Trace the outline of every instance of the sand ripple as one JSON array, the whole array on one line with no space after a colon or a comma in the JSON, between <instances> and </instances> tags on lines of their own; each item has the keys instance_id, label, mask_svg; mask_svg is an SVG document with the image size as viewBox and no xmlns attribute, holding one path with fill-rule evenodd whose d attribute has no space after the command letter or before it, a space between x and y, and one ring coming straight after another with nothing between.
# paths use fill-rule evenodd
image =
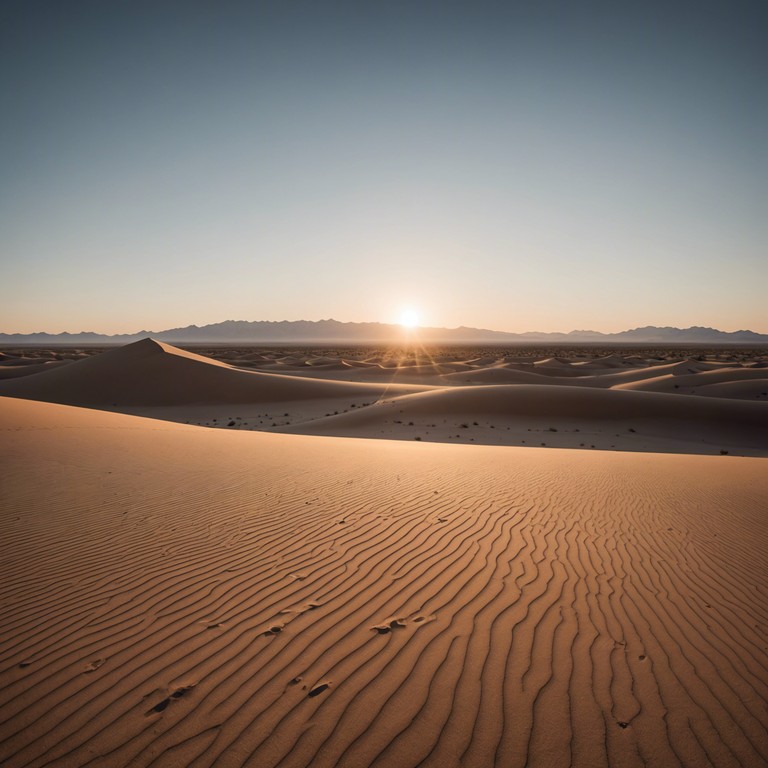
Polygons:
<instances>
[{"instance_id":1,"label":"sand ripple","mask_svg":"<svg viewBox=\"0 0 768 768\"><path fill-rule=\"evenodd\" d=\"M767 527L768 481L764 459L520 449L225 432L46 404L4 400L0 416L3 471L0 538L4 554L0 627L0 754L3 766L477 766L574 765L587 766L764 765L768 758Z\"/></svg>"}]
</instances>

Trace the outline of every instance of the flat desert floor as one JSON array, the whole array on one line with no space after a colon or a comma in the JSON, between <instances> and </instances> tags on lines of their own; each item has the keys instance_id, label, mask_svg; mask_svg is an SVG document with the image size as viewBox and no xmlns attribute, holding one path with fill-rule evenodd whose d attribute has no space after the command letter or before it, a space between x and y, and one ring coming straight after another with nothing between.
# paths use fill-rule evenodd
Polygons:
<instances>
[{"instance_id":1,"label":"flat desert floor","mask_svg":"<svg viewBox=\"0 0 768 768\"><path fill-rule=\"evenodd\" d=\"M0 763L4 766L348 766L762 766L768 764L768 370L761 354L635 355L432 354L430 360L373 354L278 355L265 350L210 350L207 357L148 340L106 352L4 352L0 358L0 568Z\"/></svg>"}]
</instances>

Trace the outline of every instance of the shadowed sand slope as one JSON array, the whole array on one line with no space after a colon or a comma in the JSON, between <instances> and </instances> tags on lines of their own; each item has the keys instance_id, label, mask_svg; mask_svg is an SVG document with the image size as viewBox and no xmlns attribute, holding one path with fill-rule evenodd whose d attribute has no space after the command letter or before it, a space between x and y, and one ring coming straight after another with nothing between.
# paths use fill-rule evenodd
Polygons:
<instances>
[{"instance_id":1,"label":"shadowed sand slope","mask_svg":"<svg viewBox=\"0 0 768 768\"><path fill-rule=\"evenodd\" d=\"M4 766L224 766L416 767L422 766L760 766L768 760L768 564L768 473L765 459L459 446L219 431L4 397L0 402L0 539L4 556L0 593L0 759Z\"/></svg>"},{"instance_id":2,"label":"shadowed sand slope","mask_svg":"<svg viewBox=\"0 0 768 768\"><path fill-rule=\"evenodd\" d=\"M552 446L563 440L571 447L597 430L624 440L615 448L634 450L670 450L701 453L727 446L731 450L743 449L761 454L768 453L768 403L644 392L564 386L514 385L494 385L477 387L451 387L386 399L364 409L289 427L285 431L324 435L439 440L465 436L461 429L469 429L476 442L516 440L523 425L528 432L552 429L547 436ZM406 423L413 429L402 430ZM514 429L509 437L507 427Z\"/></svg>"},{"instance_id":3,"label":"shadowed sand slope","mask_svg":"<svg viewBox=\"0 0 768 768\"><path fill-rule=\"evenodd\" d=\"M0 395L68 404L94 406L174 406L199 403L228 404L343 397L368 394L373 396L386 390L383 386L290 377L267 373L240 370L223 363L149 339L144 340L78 361L65 367L11 381L0 381ZM400 391L415 391L413 387Z\"/></svg>"},{"instance_id":4,"label":"shadowed sand slope","mask_svg":"<svg viewBox=\"0 0 768 768\"><path fill-rule=\"evenodd\" d=\"M705 371L688 375L666 375L630 382L618 384L617 388L636 391L659 392L674 392L678 390L690 393L706 392L707 386L745 381L766 379L766 370L761 368L740 368L738 369L725 369Z\"/></svg>"},{"instance_id":5,"label":"shadowed sand slope","mask_svg":"<svg viewBox=\"0 0 768 768\"><path fill-rule=\"evenodd\" d=\"M62 367L71 363L71 360L52 360L39 363L26 363L18 365L0 365L0 380L20 378L42 372L48 372L58 367Z\"/></svg>"}]
</instances>

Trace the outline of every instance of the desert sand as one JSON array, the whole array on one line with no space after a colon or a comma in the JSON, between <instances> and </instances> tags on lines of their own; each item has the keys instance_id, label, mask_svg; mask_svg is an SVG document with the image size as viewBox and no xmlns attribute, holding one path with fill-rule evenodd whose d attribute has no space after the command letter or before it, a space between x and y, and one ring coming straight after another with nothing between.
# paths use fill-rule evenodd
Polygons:
<instances>
[{"instance_id":1,"label":"desert sand","mask_svg":"<svg viewBox=\"0 0 768 768\"><path fill-rule=\"evenodd\" d=\"M148 339L80 359L46 360L30 357L15 365L5 365L9 378L0 381L0 395L103 409L202 426L336 436L582 449L768 456L768 354L742 361L685 359L668 361L613 354L587 359L576 359L490 356L462 359L416 351L409 356L376 354L359 361L336 355L302 355L299 350L278 357L252 351L212 349L219 360Z\"/></svg>"},{"instance_id":2,"label":"desert sand","mask_svg":"<svg viewBox=\"0 0 768 768\"><path fill-rule=\"evenodd\" d=\"M576 357L433 356L432 360L326 354L277 356L262 350L205 356L149 341L97 354L7 356L0 367L16 372L0 380L2 596L0 644L0 761L3 766L552 766L758 766L768 764L768 412L765 359L673 359L625 354Z\"/></svg>"}]
</instances>

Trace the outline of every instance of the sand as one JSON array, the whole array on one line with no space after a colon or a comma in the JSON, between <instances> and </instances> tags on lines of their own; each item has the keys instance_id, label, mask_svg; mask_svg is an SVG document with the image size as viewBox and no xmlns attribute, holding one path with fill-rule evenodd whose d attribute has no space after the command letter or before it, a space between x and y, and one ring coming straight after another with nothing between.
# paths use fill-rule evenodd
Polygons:
<instances>
[{"instance_id":1,"label":"sand","mask_svg":"<svg viewBox=\"0 0 768 768\"><path fill-rule=\"evenodd\" d=\"M416 349L399 354L381 353L354 362L339 354L263 354L249 350L210 349L212 358L148 339L39 372L42 363L14 366L19 372L28 367L31 373L0 381L0 395L90 407L202 426L318 435L518 446L768 457L768 385L762 356L740 362L695 359L663 360L613 354L584 359L482 356L457 359ZM259 369L238 366L261 364Z\"/></svg>"},{"instance_id":2,"label":"sand","mask_svg":"<svg viewBox=\"0 0 768 768\"><path fill-rule=\"evenodd\" d=\"M386 385L341 382L302 378L238 369L224 363L151 340L147 339L43 373L0 382L0 395L95 407L172 406L201 403L210 403L230 405L318 399L351 398L365 396L373 398L388 390ZM415 390L394 385L394 392L411 392Z\"/></svg>"},{"instance_id":3,"label":"sand","mask_svg":"<svg viewBox=\"0 0 768 768\"><path fill-rule=\"evenodd\" d=\"M413 419L485 411L481 419L524 423L537 402L562 423L598 424L628 403L638 424L671 424L667 452L531 447L275 433L240 426L209 428L103 409L0 396L0 534L3 556L0 584L0 761L3 766L446 766L759 766L768 763L768 466L761 456L695 455L691 449L708 429L765 456L764 401L571 385L498 385L439 385L433 374L419 390L391 391L388 383L273 378L146 345L134 361L136 401L154 393L141 360L161 355L175 358L153 363L156 377L172 380L181 359L187 387L199 393L214 379L192 382L192 370L257 377L237 390L263 401L134 404L165 414L290 402L280 386L322 385L316 404L352 400L338 385L379 387L370 405L273 429L299 431L330 423L368 432L393 408L409 409ZM33 394L81 399L95 388L90 371L104 383L127 362L119 350L95 357L1 383L4 388L36 381Z\"/></svg>"},{"instance_id":4,"label":"sand","mask_svg":"<svg viewBox=\"0 0 768 768\"><path fill-rule=\"evenodd\" d=\"M758 456L768 456L768 410L766 404L727 398L716 399L564 386L555 388L530 385L455 387L383 399L369 407L286 427L283 431L326 435L469 442L504 445L517 444L537 446L712 454L722 452Z\"/></svg>"}]
</instances>

